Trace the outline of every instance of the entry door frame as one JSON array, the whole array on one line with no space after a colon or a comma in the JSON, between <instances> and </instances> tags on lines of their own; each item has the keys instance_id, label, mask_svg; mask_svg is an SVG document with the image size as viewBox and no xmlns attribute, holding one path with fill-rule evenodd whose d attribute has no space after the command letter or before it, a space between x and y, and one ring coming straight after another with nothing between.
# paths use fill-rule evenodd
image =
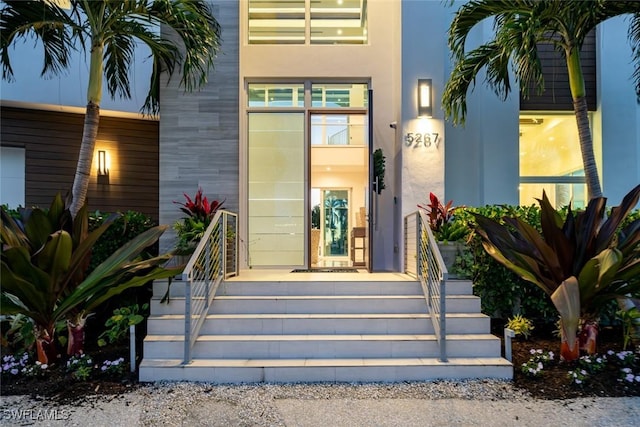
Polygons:
<instances>
[{"instance_id":1,"label":"entry door frame","mask_svg":"<svg viewBox=\"0 0 640 427\"><path fill-rule=\"evenodd\" d=\"M368 187L365 191L365 220L367 224L365 228L367 234L365 237L366 247L371 247L370 237L372 236L371 230L371 215L372 173L372 156L373 150L371 145L373 128L371 118L372 107L366 108L358 108L351 107L347 108L310 108L306 109L305 116L306 121L305 134L306 143L305 150L305 155L307 160L306 177L305 206L307 206L307 214L305 220L305 256L306 264L305 268L312 269L311 256L311 208L312 170L311 117L314 115L340 115L344 116L355 115L365 116L367 123L367 131L368 157L369 161L367 185ZM370 262L372 258L369 251L365 251L365 259L366 269L371 272ZM331 187L331 189L346 189L347 187L341 186ZM372 91L368 89L368 96L372 96ZM351 200L353 188L348 194ZM316 188L330 188L330 187L314 187Z\"/></svg>"}]
</instances>

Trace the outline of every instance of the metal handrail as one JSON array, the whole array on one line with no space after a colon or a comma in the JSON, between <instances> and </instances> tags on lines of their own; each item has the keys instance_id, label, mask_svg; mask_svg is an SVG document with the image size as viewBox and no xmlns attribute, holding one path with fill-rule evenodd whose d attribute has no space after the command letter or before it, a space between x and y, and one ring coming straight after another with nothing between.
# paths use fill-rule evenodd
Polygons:
<instances>
[{"instance_id":1,"label":"metal handrail","mask_svg":"<svg viewBox=\"0 0 640 427\"><path fill-rule=\"evenodd\" d=\"M435 334L440 346L440 361L447 362L446 341L446 283L448 279L448 272L441 255L437 243L429 226L429 221L424 211L417 211L405 217L405 271L417 277L421 284L425 298L434 327ZM415 257L415 268L411 261ZM415 252L411 252L415 247Z\"/></svg>"},{"instance_id":2,"label":"metal handrail","mask_svg":"<svg viewBox=\"0 0 640 427\"><path fill-rule=\"evenodd\" d=\"M219 210L212 220L182 273L182 279L185 283L185 323L184 364L190 363L192 359L191 353L219 285L223 279L238 274L237 215L224 210Z\"/></svg>"}]
</instances>

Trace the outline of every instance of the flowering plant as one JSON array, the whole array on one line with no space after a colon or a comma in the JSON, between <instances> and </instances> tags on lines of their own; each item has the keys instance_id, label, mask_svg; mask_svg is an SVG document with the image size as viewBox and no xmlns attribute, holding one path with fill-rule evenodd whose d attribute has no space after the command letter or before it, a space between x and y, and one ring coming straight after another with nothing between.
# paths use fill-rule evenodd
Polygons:
<instances>
[{"instance_id":1,"label":"flowering plant","mask_svg":"<svg viewBox=\"0 0 640 427\"><path fill-rule=\"evenodd\" d=\"M104 361L100 369L101 373L106 374L104 375L120 376L124 373L125 367L125 361L123 357L118 358L112 361L108 360Z\"/></svg>"},{"instance_id":2,"label":"flowering plant","mask_svg":"<svg viewBox=\"0 0 640 427\"><path fill-rule=\"evenodd\" d=\"M88 380L91 376L93 368L93 362L90 356L86 354L82 354L78 356L73 356L67 361L66 368L67 372L71 373L72 377L78 380L83 381Z\"/></svg>"},{"instance_id":3,"label":"flowering plant","mask_svg":"<svg viewBox=\"0 0 640 427\"><path fill-rule=\"evenodd\" d=\"M541 375L544 367L549 365L554 359L554 353L551 351L544 351L540 349L531 349L530 352L531 356L529 360L521 365L521 372L527 376L532 377L537 377Z\"/></svg>"}]
</instances>

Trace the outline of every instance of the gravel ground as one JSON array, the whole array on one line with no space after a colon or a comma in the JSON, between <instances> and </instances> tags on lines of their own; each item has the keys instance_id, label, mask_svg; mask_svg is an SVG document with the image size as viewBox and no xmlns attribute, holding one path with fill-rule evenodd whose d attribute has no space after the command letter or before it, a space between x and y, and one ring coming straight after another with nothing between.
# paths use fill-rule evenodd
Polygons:
<instances>
[{"instance_id":1,"label":"gravel ground","mask_svg":"<svg viewBox=\"0 0 640 427\"><path fill-rule=\"evenodd\" d=\"M336 384L254 385L226 386L190 383L159 383L147 385L127 394L82 397L77 405L71 406L44 399L24 396L4 396L0 398L0 425L71 426L347 426L544 426L640 426L640 398L584 398L561 401L537 400L516 389L509 382L495 381L442 382L385 384Z\"/></svg>"}]
</instances>

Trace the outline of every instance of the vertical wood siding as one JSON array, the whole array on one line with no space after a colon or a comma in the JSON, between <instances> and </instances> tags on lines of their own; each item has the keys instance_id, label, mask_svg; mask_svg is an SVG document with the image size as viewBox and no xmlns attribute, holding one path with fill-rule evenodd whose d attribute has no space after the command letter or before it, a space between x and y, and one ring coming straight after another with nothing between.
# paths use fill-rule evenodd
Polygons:
<instances>
[{"instance_id":1,"label":"vertical wood siding","mask_svg":"<svg viewBox=\"0 0 640 427\"><path fill-rule=\"evenodd\" d=\"M158 221L158 121L152 121L109 117L101 116L95 150L107 150L111 161L110 168L109 184L99 184L97 178L97 154L92 166L87 202L89 209L110 212L132 210L142 212ZM3 146L25 147L26 162L25 202L27 206L48 207L53 197L58 191L64 196L71 189L76 167L83 127L84 116L79 114L26 109L3 106L1 112L1 132L0 141Z\"/></svg>"}]
</instances>

